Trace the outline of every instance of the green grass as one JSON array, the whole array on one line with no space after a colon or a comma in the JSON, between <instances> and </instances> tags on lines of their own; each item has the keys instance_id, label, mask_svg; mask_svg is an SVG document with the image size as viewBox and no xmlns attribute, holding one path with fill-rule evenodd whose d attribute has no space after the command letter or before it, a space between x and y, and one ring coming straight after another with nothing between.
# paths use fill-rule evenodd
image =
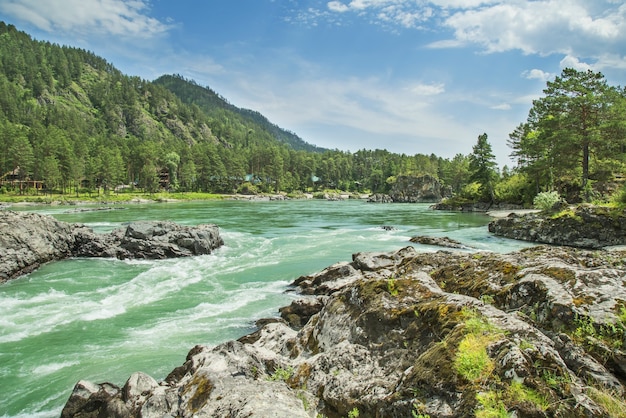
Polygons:
<instances>
[{"instance_id":1,"label":"green grass","mask_svg":"<svg viewBox=\"0 0 626 418\"><path fill-rule=\"evenodd\" d=\"M118 203L130 202L134 200L148 200L153 201L178 200L183 201L216 200L224 199L227 195L210 193L194 192L174 192L170 193L166 192L155 193L133 192L125 192L119 193L111 192L98 194L97 192L89 193L74 193L76 192L61 194L57 193L19 194L10 192L0 193L0 202L7 203L18 203L25 202L32 203L49 204L54 202L69 203L76 202L103 203L120 202Z\"/></svg>"}]
</instances>

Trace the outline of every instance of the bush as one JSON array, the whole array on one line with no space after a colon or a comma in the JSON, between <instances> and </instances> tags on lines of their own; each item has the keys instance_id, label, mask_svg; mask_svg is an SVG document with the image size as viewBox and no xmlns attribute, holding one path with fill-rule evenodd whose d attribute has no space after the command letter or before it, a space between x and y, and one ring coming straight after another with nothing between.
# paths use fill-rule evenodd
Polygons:
<instances>
[{"instance_id":1,"label":"bush","mask_svg":"<svg viewBox=\"0 0 626 418\"><path fill-rule=\"evenodd\" d=\"M495 186L495 193L496 199L500 202L528 206L532 205L533 198L535 195L535 187L525 174L514 174L497 183Z\"/></svg>"},{"instance_id":2,"label":"bush","mask_svg":"<svg viewBox=\"0 0 626 418\"><path fill-rule=\"evenodd\" d=\"M479 201L482 196L481 184L477 182L473 182L464 186L460 194L460 197L467 199L470 201Z\"/></svg>"},{"instance_id":3,"label":"bush","mask_svg":"<svg viewBox=\"0 0 626 418\"><path fill-rule=\"evenodd\" d=\"M562 200L559 193L555 191L549 192L541 192L534 198L533 203L536 208L540 209L545 211L550 209L557 203Z\"/></svg>"}]
</instances>

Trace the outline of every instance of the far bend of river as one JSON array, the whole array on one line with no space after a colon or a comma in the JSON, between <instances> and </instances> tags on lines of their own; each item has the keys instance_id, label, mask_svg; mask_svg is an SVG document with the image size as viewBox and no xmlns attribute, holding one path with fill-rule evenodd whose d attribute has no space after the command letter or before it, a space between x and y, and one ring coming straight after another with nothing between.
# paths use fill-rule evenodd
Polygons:
<instances>
[{"instance_id":1,"label":"far bend of river","mask_svg":"<svg viewBox=\"0 0 626 418\"><path fill-rule=\"evenodd\" d=\"M495 237L487 232L487 215L433 211L425 204L373 204L360 201L215 201L112 206L116 210L76 212L86 206L23 207L11 209L49 214L62 221L83 223L99 232L107 232L132 220L170 220L186 225L217 223L226 245L209 255L160 261L99 259L74 259L51 263L30 274L0 286L0 417L58 417L76 382L81 379L97 382L109 381L121 387L132 372L143 371L160 381L174 368L182 364L188 351L197 344L213 346L254 331L254 320L278 315L278 308L289 304L293 294L285 292L292 281L302 275L313 273L339 261L350 261L353 253L364 251L389 251L412 245L420 251L435 251L439 249L408 242L410 237L418 235L448 236L476 249L508 253L529 245ZM383 230L382 225L394 226L394 231Z\"/></svg>"}]
</instances>

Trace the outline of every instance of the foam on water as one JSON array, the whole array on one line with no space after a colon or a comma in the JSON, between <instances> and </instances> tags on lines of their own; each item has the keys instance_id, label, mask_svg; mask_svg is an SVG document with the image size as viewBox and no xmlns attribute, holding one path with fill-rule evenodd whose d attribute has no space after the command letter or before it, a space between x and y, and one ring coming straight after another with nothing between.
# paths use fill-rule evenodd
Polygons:
<instances>
[{"instance_id":1,"label":"foam on water","mask_svg":"<svg viewBox=\"0 0 626 418\"><path fill-rule=\"evenodd\" d=\"M28 276L0 285L0 378L4 384L0 396L0 418L57 417L75 382L81 379L100 381L108 380L120 386L133 371L141 370L159 379L184 361L187 351L197 344L214 345L252 331L255 319L278 315L278 308L289 304L296 295L284 292L292 281L301 275L311 274L339 261L349 261L353 253L364 251L393 251L411 244L409 238L416 235L448 236L474 248L499 251L520 248L527 245L492 237L486 231L486 219L469 214L433 213L424 205L370 205L360 202L234 202L223 201L160 205L128 205L128 210L62 213L62 209L46 207L42 210L64 221L84 223L98 232L110 231L129 221L140 219L170 219L183 224L216 223L226 244L209 255L171 260L150 260L76 259L48 264ZM433 251L441 249L415 244L417 251ZM393 225L393 231L382 230L379 225Z\"/></svg>"},{"instance_id":2,"label":"foam on water","mask_svg":"<svg viewBox=\"0 0 626 418\"><path fill-rule=\"evenodd\" d=\"M62 369L73 366L80 363L77 361L64 361L66 362L61 362L46 364L35 367L27 372L27 376L36 375L45 376L56 372Z\"/></svg>"}]
</instances>

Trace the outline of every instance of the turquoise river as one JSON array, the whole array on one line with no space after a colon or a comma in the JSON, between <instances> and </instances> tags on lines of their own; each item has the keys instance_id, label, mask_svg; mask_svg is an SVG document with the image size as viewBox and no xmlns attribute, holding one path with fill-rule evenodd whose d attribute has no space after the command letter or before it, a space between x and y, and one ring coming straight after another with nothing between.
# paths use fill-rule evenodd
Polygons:
<instances>
[{"instance_id":1,"label":"turquoise river","mask_svg":"<svg viewBox=\"0 0 626 418\"><path fill-rule=\"evenodd\" d=\"M278 316L278 308L288 304L295 295L288 291L290 283L299 276L316 272L336 262L351 260L352 253L366 251L391 251L413 244L420 251L435 251L439 249L410 243L409 238L416 235L448 236L478 250L509 252L529 245L492 236L487 232L487 215L432 211L426 204L372 204L361 201L228 201L116 205L113 210L81 211L87 207L53 206L18 207L11 209L49 214L62 221L84 223L98 232L107 232L131 220L171 220L183 224L217 223L226 244L211 255L161 261L98 259L72 259L48 264L33 273L0 285L0 417L58 417L75 383L82 378L96 382L108 381L121 386L133 371L144 371L159 380L183 362L188 351L196 344L215 345L253 331L255 319ZM383 225L394 226L393 230L384 230Z\"/></svg>"}]
</instances>

